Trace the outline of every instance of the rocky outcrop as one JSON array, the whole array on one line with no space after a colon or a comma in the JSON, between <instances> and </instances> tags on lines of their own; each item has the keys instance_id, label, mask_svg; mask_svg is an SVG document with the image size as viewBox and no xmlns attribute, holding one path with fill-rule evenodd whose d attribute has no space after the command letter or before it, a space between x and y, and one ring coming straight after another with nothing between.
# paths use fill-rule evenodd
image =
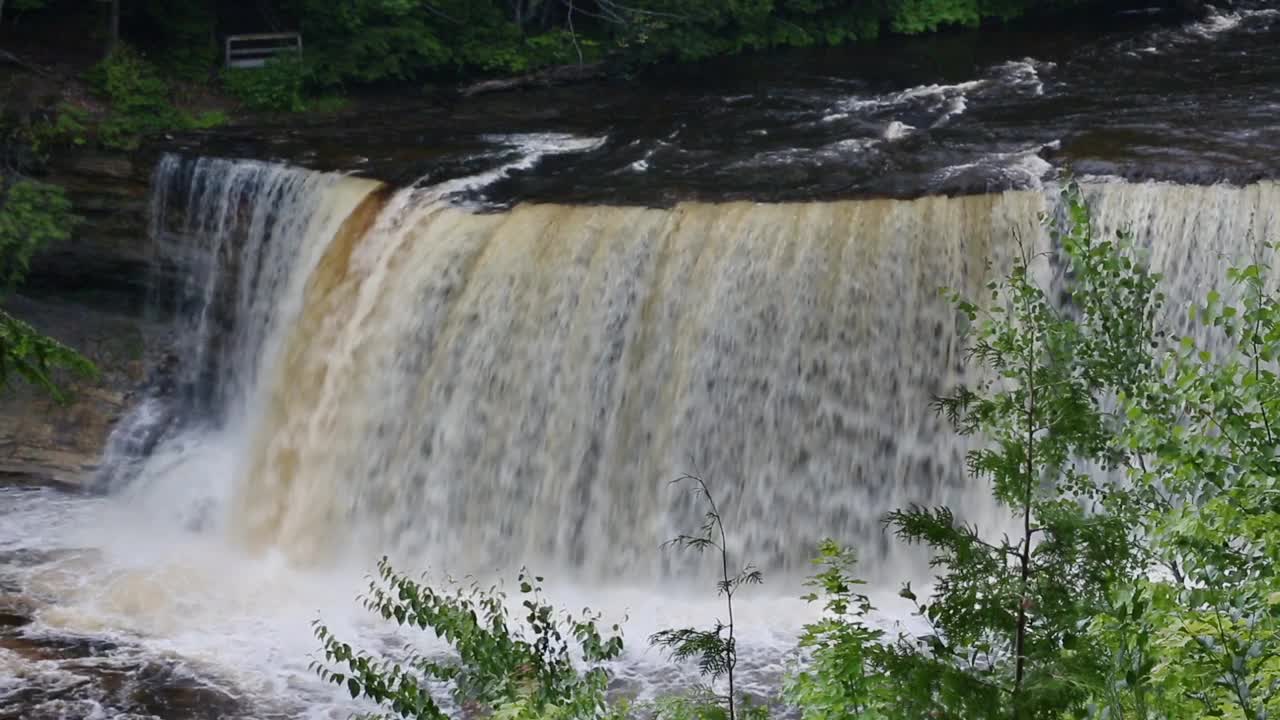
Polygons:
<instances>
[{"instance_id":1,"label":"rocky outcrop","mask_svg":"<svg viewBox=\"0 0 1280 720\"><path fill-rule=\"evenodd\" d=\"M78 484L93 473L113 425L131 403L131 395L143 379L148 365L147 338L156 336L142 318L110 309L95 309L90 298L44 298L14 297L6 301L6 309L32 323L36 328L81 351L97 365L101 373L97 379L59 378L68 395L67 403L60 403L34 387L15 382L0 395L0 475L22 475L34 480Z\"/></svg>"},{"instance_id":2,"label":"rocky outcrop","mask_svg":"<svg viewBox=\"0 0 1280 720\"><path fill-rule=\"evenodd\" d=\"M62 292L90 290L111 295L117 303L139 311L151 283L149 275L151 247L148 237L148 178L150 166L145 159L122 154L84 153L54 158L42 180L65 187L75 213L84 220L70 240L47 248L34 259L28 281L31 286Z\"/></svg>"},{"instance_id":3,"label":"rocky outcrop","mask_svg":"<svg viewBox=\"0 0 1280 720\"><path fill-rule=\"evenodd\" d=\"M149 365L148 348L161 344L143 312L154 281L151 273L147 207L149 167L140 170L137 161L129 156L87 153L53 159L42 179L65 187L75 212L84 219L72 238L47 249L34 258L21 296L6 298L4 307L41 331L81 351L101 370L98 379L60 378L70 397L64 405L19 381L0 391L0 475L21 475L34 480L79 484L96 466L113 425L130 403L129 397L144 378Z\"/></svg>"}]
</instances>

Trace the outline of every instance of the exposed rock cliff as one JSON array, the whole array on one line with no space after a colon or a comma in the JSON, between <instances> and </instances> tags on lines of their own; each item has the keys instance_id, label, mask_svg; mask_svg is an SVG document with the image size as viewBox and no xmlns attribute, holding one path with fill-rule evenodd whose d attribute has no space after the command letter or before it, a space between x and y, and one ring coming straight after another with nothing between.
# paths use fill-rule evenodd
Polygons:
<instances>
[{"instance_id":1,"label":"exposed rock cliff","mask_svg":"<svg viewBox=\"0 0 1280 720\"><path fill-rule=\"evenodd\" d=\"M97 462L114 421L128 405L128 396L146 375L148 348L164 347L163 340L144 316L145 301L155 279L149 268L150 252L147 225L147 172L126 156L86 154L54 160L44 180L65 186L76 213L85 219L71 240L51 247L33 259L31 273L21 295L7 299L7 308L42 331L83 352L102 372L95 381L64 377L70 400L62 405L35 389L17 383L0 394L0 474L16 474L57 482L79 482Z\"/></svg>"}]
</instances>

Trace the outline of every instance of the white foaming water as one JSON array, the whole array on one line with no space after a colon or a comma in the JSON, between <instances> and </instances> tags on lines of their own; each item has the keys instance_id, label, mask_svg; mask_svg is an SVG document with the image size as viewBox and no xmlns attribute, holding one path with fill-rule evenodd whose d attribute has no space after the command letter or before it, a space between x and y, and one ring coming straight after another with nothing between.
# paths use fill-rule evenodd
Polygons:
<instances>
[{"instance_id":1,"label":"white foaming water","mask_svg":"<svg viewBox=\"0 0 1280 720\"><path fill-rule=\"evenodd\" d=\"M919 129L902 121L901 117L924 118L920 126L929 129L943 128L967 113L972 102L979 102L994 93L1006 98L1010 92L1035 96L1044 95L1044 84L1039 72L1054 70L1056 64L1025 58L989 67L980 78L953 84L927 84L879 95L847 97L824 109L815 122L820 125L832 125L853 119L864 119L868 117L899 116L888 121L883 132L874 137L858 137L812 147L794 147L763 152L734 164L738 167L773 166L837 161L872 151L902 139ZM1024 178L1033 168L1024 157L1007 175L1014 177L1016 187L1032 187L1035 183ZM646 170L648 165L647 158L629 166L631 170ZM955 171L966 170L974 166L955 167ZM764 130L753 130L755 134L766 135Z\"/></svg>"},{"instance_id":2,"label":"white foaming water","mask_svg":"<svg viewBox=\"0 0 1280 720\"><path fill-rule=\"evenodd\" d=\"M1044 87L1039 70L1052 70L1056 65L1029 58L1007 62L989 68L982 77L961 83L949 84L932 83L872 97L855 97L844 99L822 118L822 122L827 123L845 119L851 116L886 109L923 111L935 115L930 127L940 127L968 111L970 101L991 90L1006 94L1010 91L1038 96L1043 94Z\"/></svg>"},{"instance_id":3,"label":"white foaming water","mask_svg":"<svg viewBox=\"0 0 1280 720\"><path fill-rule=\"evenodd\" d=\"M583 138L567 134L551 133L534 133L530 134L489 135L481 137L486 141L513 148L518 152L516 158L488 171L481 173L427 186L426 193L417 196L416 201L458 200L457 196L467 191L486 187L516 171L532 169L541 159L549 155L588 152L602 146L608 138Z\"/></svg>"},{"instance_id":4,"label":"white foaming water","mask_svg":"<svg viewBox=\"0 0 1280 720\"><path fill-rule=\"evenodd\" d=\"M944 168L938 172L936 178L940 181L947 181L969 172L978 172L989 178L993 171L999 176L988 181L992 184L1020 188L1040 189L1044 180L1053 170L1053 165L1043 158L1040 153L1049 146L1034 146L1024 150L1005 153L993 153L974 162L958 164Z\"/></svg>"},{"instance_id":5,"label":"white foaming water","mask_svg":"<svg viewBox=\"0 0 1280 720\"><path fill-rule=\"evenodd\" d=\"M879 145L882 139L877 137L864 137L860 138L850 138L829 143L810 149L788 149L760 153L750 158L735 163L729 167L744 167L785 165L791 163L807 163L815 160L831 162L847 159L869 152Z\"/></svg>"},{"instance_id":6,"label":"white foaming water","mask_svg":"<svg viewBox=\"0 0 1280 720\"><path fill-rule=\"evenodd\" d=\"M941 100L946 101L965 94L981 87L987 81L979 79L956 84L933 84L918 86L874 98L854 98L842 103L842 107L850 111L855 111L902 103L913 100L926 99L933 101Z\"/></svg>"},{"instance_id":7,"label":"white foaming water","mask_svg":"<svg viewBox=\"0 0 1280 720\"><path fill-rule=\"evenodd\" d=\"M1188 43L1200 43L1210 40L1217 40L1223 35L1239 32L1245 32L1265 26L1280 17L1280 8L1270 7L1237 7L1230 10L1211 8L1208 15L1202 20L1190 23L1173 30L1160 30L1151 34L1151 40L1157 41L1150 47L1141 48L1139 52L1159 54Z\"/></svg>"},{"instance_id":8,"label":"white foaming water","mask_svg":"<svg viewBox=\"0 0 1280 720\"><path fill-rule=\"evenodd\" d=\"M98 499L5 489L0 497L0 587L15 587L39 607L30 634L93 636L121 643L107 659L126 669L146 659L175 666L232 695L251 717L344 717L357 706L306 670L317 646L308 623L319 615L343 638L369 650L391 650L409 639L362 611L354 600L375 558L386 552L403 569L505 576L524 562L547 576L552 599L567 607L594 606L625 625L631 649L616 671L650 693L691 679L642 643L654 629L708 621L719 613L703 565L656 549L663 539L696 526L701 509L664 482L687 470L702 470L720 496L740 554L764 567L769 584L744 596L739 615L753 689L773 686L798 628L814 611L795 599L813 544L827 534L854 544L886 593L921 574L917 557L887 542L878 526L882 512L912 502L953 504L968 521L999 527L1005 519L962 474L963 447L928 410L929 398L962 378L955 317L935 292L940 284L975 293L1005 260L1015 234L1035 238L1037 217L1050 206L1041 192L1008 192L983 196L800 204L688 203L669 209L527 205L481 215L440 202L440 192L409 189L392 195L366 181L257 164L173 159L162 164L155 185L180 191L157 205L160 254L175 253L201 279L179 304L180 331L209 347L183 354L180 378L201 378L190 391L163 397L185 421L134 466L112 497ZM1172 285L1171 319L1184 316L1175 300L1194 297L1280 230L1280 189L1268 182L1244 188L1109 184L1088 187L1104 232L1133 223ZM39 664L3 649L0 669L49 683L74 682L75 664ZM174 228L195 228L186 243L165 241Z\"/></svg>"},{"instance_id":9,"label":"white foaming water","mask_svg":"<svg viewBox=\"0 0 1280 720\"><path fill-rule=\"evenodd\" d=\"M917 128L899 121L895 120L889 123L884 132L883 136L885 140L892 141L901 139L905 137Z\"/></svg>"}]
</instances>

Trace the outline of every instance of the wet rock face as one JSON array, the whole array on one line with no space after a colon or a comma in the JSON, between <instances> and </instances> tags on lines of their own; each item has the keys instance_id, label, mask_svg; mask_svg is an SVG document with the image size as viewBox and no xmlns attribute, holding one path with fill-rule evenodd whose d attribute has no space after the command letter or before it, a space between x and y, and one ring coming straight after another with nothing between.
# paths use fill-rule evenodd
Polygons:
<instances>
[{"instance_id":1,"label":"wet rock face","mask_svg":"<svg viewBox=\"0 0 1280 720\"><path fill-rule=\"evenodd\" d=\"M148 208L150 160L145 156L131 157L123 154L81 153L52 158L44 181L59 185L65 189L76 213L83 221L70 240L49 247L34 257L26 288L57 295L94 293L94 306L105 304L127 314L140 313L154 279L151 272L151 243L148 237Z\"/></svg>"},{"instance_id":2,"label":"wet rock face","mask_svg":"<svg viewBox=\"0 0 1280 720\"><path fill-rule=\"evenodd\" d=\"M148 355L149 337L158 337L139 316L105 305L95 309L92 294L80 299L70 290L61 297L10 297L6 302L6 309L46 333L81 351L97 365L101 375L95 380L61 377L70 399L63 405L37 389L16 382L0 396L0 474L26 476L48 482L77 484L94 469L113 425L124 411L133 404L132 394L155 360Z\"/></svg>"},{"instance_id":3,"label":"wet rock face","mask_svg":"<svg viewBox=\"0 0 1280 720\"><path fill-rule=\"evenodd\" d=\"M50 246L33 258L27 280L20 289L22 294L4 299L5 309L88 356L102 372L98 379L60 378L71 400L62 405L36 389L17 382L0 392L0 474L21 475L47 482L79 483L97 463L112 425L133 402L132 396L155 362L148 349L163 346L163 339L143 317L147 300L159 280L151 268L151 244L148 234L148 175L151 161L142 154L135 158L120 154L76 153L51 158L40 179L65 188L75 213L83 219L70 240Z\"/></svg>"}]
</instances>

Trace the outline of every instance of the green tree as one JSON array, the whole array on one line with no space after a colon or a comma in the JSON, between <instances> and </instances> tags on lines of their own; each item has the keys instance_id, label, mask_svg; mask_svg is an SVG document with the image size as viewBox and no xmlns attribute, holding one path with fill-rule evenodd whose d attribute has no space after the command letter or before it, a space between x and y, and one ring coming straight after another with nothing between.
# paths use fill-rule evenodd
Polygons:
<instances>
[{"instance_id":1,"label":"green tree","mask_svg":"<svg viewBox=\"0 0 1280 720\"><path fill-rule=\"evenodd\" d=\"M1125 503L1112 502L1112 487L1096 469L1114 469L1124 462L1108 401L1144 378L1150 366L1149 343L1160 305L1155 277L1135 257L1126 235L1113 240L1096 238L1082 194L1073 184L1063 192L1064 221L1050 224L1050 235L1064 252L1072 271L1069 308L1058 308L1034 279L1037 265L1049 259L1023 246L1006 279L989 284L990 300L981 306L952 293L953 302L972 326L968 353L982 379L938 400L935 407L964 435L983 440L966 458L972 476L989 480L994 498L1020 520L1017 534L995 536L959 522L949 508L910 508L890 513L886 520L902 540L929 545L938 574L932 597L922 602L907 585L902 592L933 630L919 638L900 638L887 665L902 685L901 700L927 698L934 716L961 718L1056 718L1087 705L1088 693L1080 690L1104 674L1084 627L1107 603L1111 591L1143 568L1143 558L1132 543L1132 521Z\"/></svg>"},{"instance_id":2,"label":"green tree","mask_svg":"<svg viewBox=\"0 0 1280 720\"><path fill-rule=\"evenodd\" d=\"M8 183L0 193L0 301L13 292L26 276L32 256L48 243L67 240L76 221L64 192L56 186L18 177ZM43 389L62 401L65 396L55 381L54 370L62 368L83 376L92 376L95 371L91 363L72 349L36 331L27 323L0 308L0 388L7 388L16 377Z\"/></svg>"},{"instance_id":3,"label":"green tree","mask_svg":"<svg viewBox=\"0 0 1280 720\"><path fill-rule=\"evenodd\" d=\"M959 523L947 508L911 508L890 514L889 521L903 539L930 545L939 574L932 596L922 602L908 585L903 591L930 629L922 634L901 632L890 643L863 621L871 605L852 590L850 566L832 544L823 548L828 569L818 576L829 612L801 636L809 661L787 681L787 696L806 718L1067 718L1174 720L1191 717L1270 718L1280 711L1280 510L1274 417L1280 410L1280 295L1268 288L1269 267L1261 262L1229 271L1230 303L1216 290L1191 310L1205 340L1182 339L1166 349L1159 323L1165 299L1126 233L1114 239L1096 237L1079 190L1071 185L1064 194L1064 219L1050 231L1066 262L1068 300L1056 305L1031 279L1038 256L1024 250L1003 282L991 284L989 300L981 305L956 297L957 306L973 326L970 349L985 378L937 402L962 433L983 440L968 458L972 473L991 479L995 497L1018 516L1022 530L1012 537L995 537Z\"/></svg>"},{"instance_id":4,"label":"green tree","mask_svg":"<svg viewBox=\"0 0 1280 720\"><path fill-rule=\"evenodd\" d=\"M1280 482L1275 418L1280 411L1280 384L1275 373L1280 352L1280 297L1266 286L1270 266L1260 262L1227 272L1233 302L1214 291L1190 309L1208 344L1184 337L1160 359L1157 375L1120 400L1127 422L1123 438L1136 459L1129 476L1142 510L1142 533L1151 550L1151 568L1122 591L1124 598L1133 598L1128 626L1118 624L1114 615L1100 620L1094 631L1119 639L1122 647L1141 647L1144 662L1129 667L1110 703L1113 712L1146 718L1192 715L1260 720L1280 713Z\"/></svg>"},{"instance_id":5,"label":"green tree","mask_svg":"<svg viewBox=\"0 0 1280 720\"><path fill-rule=\"evenodd\" d=\"M764 580L761 572L749 564L740 568L732 567L726 532L722 517L708 486L702 478L694 475L684 475L673 482L693 485L696 497L708 507L698 534L680 535L665 543L664 547L683 548L701 554L709 549L718 556L720 576L716 583L717 592L725 601L726 621L717 620L709 630L694 628L675 628L654 633L650 638L651 644L667 649L673 659L679 661L696 660L700 672L713 683L722 677L727 678L728 692L723 699L729 720L739 718L735 675L738 659L733 601L736 593L745 585L759 584Z\"/></svg>"},{"instance_id":6,"label":"green tree","mask_svg":"<svg viewBox=\"0 0 1280 720\"><path fill-rule=\"evenodd\" d=\"M885 717L886 703L890 700L889 685L885 680L886 661L891 657L884 646L884 632L870 625L868 619L873 609L869 597L857 590L864 583L855 576L856 553L827 539L821 544L816 562L822 569L806 584L815 590L804 598L810 602L823 602L824 617L805 626L797 644L803 659L786 677L782 693L789 704L800 709L802 720L845 720L852 717L873 720Z\"/></svg>"}]
</instances>

